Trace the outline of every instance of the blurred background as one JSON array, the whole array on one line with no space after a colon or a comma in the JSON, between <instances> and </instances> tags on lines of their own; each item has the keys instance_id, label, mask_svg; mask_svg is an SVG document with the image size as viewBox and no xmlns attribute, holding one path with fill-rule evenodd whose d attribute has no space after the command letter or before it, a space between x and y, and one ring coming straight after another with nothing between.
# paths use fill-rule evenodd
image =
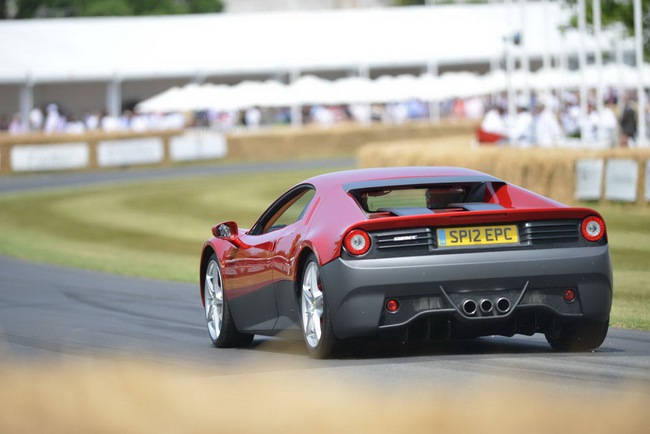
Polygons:
<instances>
[{"instance_id":1,"label":"blurred background","mask_svg":"<svg viewBox=\"0 0 650 434\"><path fill-rule=\"evenodd\" d=\"M30 1L6 0L1 2L0 45L4 57L0 66L0 128L11 134L34 132L82 134L87 131L142 131L202 126L225 132L285 125L316 125L427 122L456 118L485 121L480 141L505 141L520 146L564 146L574 138L597 147L640 146L647 145L647 89L650 84L650 68L642 62L648 51L648 1L583 0L425 1L393 0L333 0L287 1L219 0L154 2L146 0L52 0Z\"/></svg>"}]
</instances>

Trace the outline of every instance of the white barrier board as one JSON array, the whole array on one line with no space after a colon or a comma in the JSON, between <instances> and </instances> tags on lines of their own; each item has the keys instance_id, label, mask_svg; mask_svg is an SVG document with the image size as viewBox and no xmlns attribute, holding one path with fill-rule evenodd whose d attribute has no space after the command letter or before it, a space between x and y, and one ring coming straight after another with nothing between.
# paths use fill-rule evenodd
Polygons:
<instances>
[{"instance_id":1,"label":"white barrier board","mask_svg":"<svg viewBox=\"0 0 650 434\"><path fill-rule=\"evenodd\" d=\"M650 161L649 159L646 163L645 178L645 200L649 202L650 202Z\"/></svg>"},{"instance_id":2,"label":"white barrier board","mask_svg":"<svg viewBox=\"0 0 650 434\"><path fill-rule=\"evenodd\" d=\"M607 163L606 174L605 197L609 200L628 202L635 202L637 197L638 164L636 160L628 159L610 159Z\"/></svg>"},{"instance_id":3,"label":"white barrier board","mask_svg":"<svg viewBox=\"0 0 650 434\"><path fill-rule=\"evenodd\" d=\"M576 200L601 200L601 189L603 177L604 161L602 158L594 158L592 159L582 159L577 161L576 166L575 188L575 192L574 196Z\"/></svg>"},{"instance_id":4,"label":"white barrier board","mask_svg":"<svg viewBox=\"0 0 650 434\"><path fill-rule=\"evenodd\" d=\"M38 145L22 145L13 147L11 151L11 167L13 171L37 171L60 170L83 168L87 166L89 162L89 149L87 143L80 142L78 143Z\"/></svg>"},{"instance_id":5,"label":"white barrier board","mask_svg":"<svg viewBox=\"0 0 650 434\"><path fill-rule=\"evenodd\" d=\"M227 142L224 134L217 131L201 130L188 130L182 135L171 137L170 146L170 152L172 161L184 161L204 159L221 158L226 156L227 152Z\"/></svg>"},{"instance_id":6,"label":"white barrier board","mask_svg":"<svg viewBox=\"0 0 650 434\"><path fill-rule=\"evenodd\" d=\"M147 164L158 163L162 161L164 157L164 148L162 139L157 137L146 138L126 139L118 140L100 141L97 148L97 153L98 165L102 167L109 166L117 166L137 164Z\"/></svg>"}]
</instances>

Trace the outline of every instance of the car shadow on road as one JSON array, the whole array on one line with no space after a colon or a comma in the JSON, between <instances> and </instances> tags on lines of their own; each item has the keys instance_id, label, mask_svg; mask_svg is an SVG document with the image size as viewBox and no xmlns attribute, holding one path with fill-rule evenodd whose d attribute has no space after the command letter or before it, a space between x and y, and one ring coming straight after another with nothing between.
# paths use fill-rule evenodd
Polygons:
<instances>
[{"instance_id":1,"label":"car shadow on road","mask_svg":"<svg viewBox=\"0 0 650 434\"><path fill-rule=\"evenodd\" d=\"M486 338L464 339L433 340L422 343L404 343L397 341L388 341L381 339L375 339L366 341L346 343L340 353L341 358L375 358L373 359L407 357L463 355L514 354L546 354L554 351L549 346L540 341L510 340L498 337L484 337Z\"/></svg>"},{"instance_id":2,"label":"car shadow on road","mask_svg":"<svg viewBox=\"0 0 650 434\"><path fill-rule=\"evenodd\" d=\"M605 345L593 351L588 351L581 353L564 353L553 350L543 339L519 336L513 338L498 336L491 336L482 338L464 339L432 340L422 343L404 343L394 339L385 339L381 338L350 340L342 342L339 350L333 355L334 359L344 360L365 359L380 359L414 357L497 355L543 355L554 354L558 356L596 353L617 353L621 350ZM256 351L287 354L306 357L308 354L302 339L290 338L256 338L250 349Z\"/></svg>"},{"instance_id":3,"label":"car shadow on road","mask_svg":"<svg viewBox=\"0 0 650 434\"><path fill-rule=\"evenodd\" d=\"M416 344L378 338L373 339L353 340L344 341L333 357L337 359L375 359L428 356L495 354L545 354L555 352L543 341L528 341L519 339L510 341L508 338L488 337L486 338L439 340L434 340ZM257 338L249 348L250 350L274 353L290 354L298 356L307 356L307 351L304 343L301 339L283 338Z\"/></svg>"}]
</instances>

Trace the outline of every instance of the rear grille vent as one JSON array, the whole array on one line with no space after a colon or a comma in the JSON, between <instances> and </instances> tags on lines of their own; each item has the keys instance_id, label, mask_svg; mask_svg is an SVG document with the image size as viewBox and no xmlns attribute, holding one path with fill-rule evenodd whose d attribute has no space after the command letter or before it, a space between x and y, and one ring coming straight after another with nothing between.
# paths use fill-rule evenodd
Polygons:
<instances>
[{"instance_id":1,"label":"rear grille vent","mask_svg":"<svg viewBox=\"0 0 650 434\"><path fill-rule=\"evenodd\" d=\"M534 245L553 244L574 243L579 241L579 222L576 220L564 220L560 221L541 221L529 222L522 224L520 234L520 242L523 244L527 243Z\"/></svg>"},{"instance_id":2,"label":"rear grille vent","mask_svg":"<svg viewBox=\"0 0 650 434\"><path fill-rule=\"evenodd\" d=\"M420 247L431 248L435 246L431 229L427 228L412 228L414 229L376 232L372 235L374 239L375 244L379 250L389 249L410 248L415 248Z\"/></svg>"}]
</instances>

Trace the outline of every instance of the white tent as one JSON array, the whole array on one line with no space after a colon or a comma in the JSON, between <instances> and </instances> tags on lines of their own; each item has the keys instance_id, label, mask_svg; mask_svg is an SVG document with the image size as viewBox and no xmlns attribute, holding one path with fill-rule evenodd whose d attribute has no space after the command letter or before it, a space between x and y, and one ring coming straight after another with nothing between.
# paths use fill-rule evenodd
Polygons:
<instances>
[{"instance_id":1,"label":"white tent","mask_svg":"<svg viewBox=\"0 0 650 434\"><path fill-rule=\"evenodd\" d=\"M210 14L148 17L4 20L0 26L0 84L21 83L28 79L36 83L105 80L137 80L153 77L185 77L246 73L325 69L355 69L360 66L425 65L433 61L443 64L484 62L503 56L504 39L512 21L508 5L495 3L478 5L447 5L412 7L234 14ZM544 8L548 8L548 19L530 20L521 31L530 55L540 57L547 47L554 53L568 45L575 47L578 39L563 41L558 27L567 21L569 11L554 3L527 2L524 6L529 16L543 16Z\"/></svg>"},{"instance_id":2,"label":"white tent","mask_svg":"<svg viewBox=\"0 0 650 434\"><path fill-rule=\"evenodd\" d=\"M489 95L506 91L507 79L503 70L481 75L465 72L445 73L438 77L427 74L420 75L381 76L375 80L361 77L349 77L331 81L309 75L301 77L289 85L270 80L262 82L246 81L234 86L207 84L201 86L194 84L172 88L140 103L136 108L142 112L160 112L210 110L223 111L246 109L253 106L268 107L283 107L322 104L329 105L363 103L386 103L413 100L431 101ZM534 73L524 74L519 71L512 75L513 87L520 91L525 85L537 91L560 88L577 89L584 77L579 71L563 71L556 69L542 69ZM603 85L609 87L635 88L638 78L636 69L626 65L611 64L603 68ZM586 69L585 75L588 86L594 87L598 84L596 68L592 66ZM645 85L650 87L650 65L645 65Z\"/></svg>"}]
</instances>

